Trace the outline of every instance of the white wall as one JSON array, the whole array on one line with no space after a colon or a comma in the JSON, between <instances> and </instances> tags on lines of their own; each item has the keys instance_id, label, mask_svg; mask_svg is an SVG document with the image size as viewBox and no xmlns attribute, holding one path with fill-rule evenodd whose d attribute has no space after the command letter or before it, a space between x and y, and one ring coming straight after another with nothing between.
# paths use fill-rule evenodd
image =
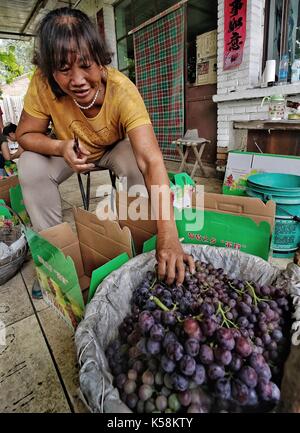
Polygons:
<instances>
[{"instance_id":1,"label":"white wall","mask_svg":"<svg viewBox=\"0 0 300 433\"><path fill-rule=\"evenodd\" d=\"M114 10L113 3L116 3L116 0L83 0L78 4L78 9L83 11L91 18L96 22L96 16L98 11L103 8L104 25L106 41L107 46L108 50L112 53L112 61L111 66L116 67L116 69L118 64L117 60L116 39Z\"/></svg>"},{"instance_id":2,"label":"white wall","mask_svg":"<svg viewBox=\"0 0 300 433\"><path fill-rule=\"evenodd\" d=\"M248 0L247 13L247 20L246 39L244 47L244 54L242 64L238 67L229 71L223 71L224 31L224 0L218 0L218 52L217 95L214 96L213 100L218 103L218 126L217 145L221 147L228 147L229 150L242 148L239 140L240 134L234 134L233 121L263 120L268 119L268 105L261 106L262 98L267 95L278 94L293 95L288 98L292 100L300 96L300 85L291 84L267 88L260 87L262 57L263 53L264 9L265 0Z\"/></svg>"}]
</instances>

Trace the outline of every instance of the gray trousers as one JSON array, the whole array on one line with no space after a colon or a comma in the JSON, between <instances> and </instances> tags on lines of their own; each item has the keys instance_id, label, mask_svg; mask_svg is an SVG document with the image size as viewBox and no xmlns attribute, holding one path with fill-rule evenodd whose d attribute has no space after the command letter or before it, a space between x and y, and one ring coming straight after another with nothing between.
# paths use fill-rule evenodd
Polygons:
<instances>
[{"instance_id":1,"label":"gray trousers","mask_svg":"<svg viewBox=\"0 0 300 433\"><path fill-rule=\"evenodd\" d=\"M62 206L58 185L70 177L74 172L62 157L46 156L30 151L26 151L22 153L18 162L18 172L25 205L31 220L34 230L39 231L58 224L62 223ZM139 169L129 140L125 138L107 150L100 160L94 162L98 167L110 169L115 173L117 177L127 177L127 187L129 188L133 185L144 185L144 179Z\"/></svg>"}]
</instances>

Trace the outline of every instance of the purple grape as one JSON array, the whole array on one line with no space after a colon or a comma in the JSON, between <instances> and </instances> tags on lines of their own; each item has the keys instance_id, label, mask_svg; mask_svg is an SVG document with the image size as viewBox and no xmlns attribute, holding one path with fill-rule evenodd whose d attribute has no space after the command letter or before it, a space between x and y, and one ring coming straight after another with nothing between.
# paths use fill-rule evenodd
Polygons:
<instances>
[{"instance_id":1,"label":"purple grape","mask_svg":"<svg viewBox=\"0 0 300 433\"><path fill-rule=\"evenodd\" d=\"M151 327L150 332L150 338L155 341L162 341L164 338L165 332L164 327L160 324L155 324Z\"/></svg>"},{"instance_id":2,"label":"purple grape","mask_svg":"<svg viewBox=\"0 0 300 433\"><path fill-rule=\"evenodd\" d=\"M269 351L273 350L277 350L277 343L275 341L271 341L268 345L267 348Z\"/></svg>"},{"instance_id":3,"label":"purple grape","mask_svg":"<svg viewBox=\"0 0 300 433\"><path fill-rule=\"evenodd\" d=\"M159 386L162 386L163 384L163 373L165 373L161 370L160 370L155 373L155 384Z\"/></svg>"},{"instance_id":4,"label":"purple grape","mask_svg":"<svg viewBox=\"0 0 300 433\"><path fill-rule=\"evenodd\" d=\"M240 370L242 366L243 362L242 358L238 355L235 353L232 354L232 359L230 364L229 365L230 369L236 372Z\"/></svg>"},{"instance_id":5,"label":"purple grape","mask_svg":"<svg viewBox=\"0 0 300 433\"><path fill-rule=\"evenodd\" d=\"M155 302L149 299L145 302L145 303L143 307L144 308L150 311L152 311L156 309L156 305Z\"/></svg>"},{"instance_id":6,"label":"purple grape","mask_svg":"<svg viewBox=\"0 0 300 433\"><path fill-rule=\"evenodd\" d=\"M167 407L168 406L168 402L166 397L162 395L159 396L158 395L155 401L156 409L163 412Z\"/></svg>"},{"instance_id":7,"label":"purple grape","mask_svg":"<svg viewBox=\"0 0 300 433\"><path fill-rule=\"evenodd\" d=\"M216 334L217 340L220 346L225 349L231 351L235 347L235 343L233 333L234 332L227 328L219 328L216 332Z\"/></svg>"},{"instance_id":8,"label":"purple grape","mask_svg":"<svg viewBox=\"0 0 300 433\"><path fill-rule=\"evenodd\" d=\"M257 384L258 380L258 377L256 372L252 367L248 366L243 366L240 370L238 374L239 379L240 379L250 388L255 388Z\"/></svg>"},{"instance_id":9,"label":"purple grape","mask_svg":"<svg viewBox=\"0 0 300 433\"><path fill-rule=\"evenodd\" d=\"M199 343L197 339L193 338L190 338L186 340L185 345L185 350L188 355L195 357L199 352Z\"/></svg>"},{"instance_id":10,"label":"purple grape","mask_svg":"<svg viewBox=\"0 0 300 433\"><path fill-rule=\"evenodd\" d=\"M216 380L224 377L225 373L224 367L214 363L212 364L210 364L207 369L207 373L210 379L212 380Z\"/></svg>"},{"instance_id":11,"label":"purple grape","mask_svg":"<svg viewBox=\"0 0 300 433\"><path fill-rule=\"evenodd\" d=\"M150 385L150 386L154 384L154 376L152 372L153 371L147 370L143 373L142 378L142 380L143 384Z\"/></svg>"},{"instance_id":12,"label":"purple grape","mask_svg":"<svg viewBox=\"0 0 300 433\"><path fill-rule=\"evenodd\" d=\"M219 347L214 350L214 354L216 361L217 361L221 364L227 366L225 365L229 365L232 359L232 355L230 351Z\"/></svg>"},{"instance_id":13,"label":"purple grape","mask_svg":"<svg viewBox=\"0 0 300 433\"><path fill-rule=\"evenodd\" d=\"M225 378L221 378L216 381L214 388L216 397L217 397L223 400L223 399L227 400L231 399L231 385L230 380Z\"/></svg>"},{"instance_id":14,"label":"purple grape","mask_svg":"<svg viewBox=\"0 0 300 433\"><path fill-rule=\"evenodd\" d=\"M154 324L154 319L150 312L146 310L142 312L141 312L139 316L139 326L142 332L145 334L149 332L151 328Z\"/></svg>"},{"instance_id":15,"label":"purple grape","mask_svg":"<svg viewBox=\"0 0 300 433\"><path fill-rule=\"evenodd\" d=\"M203 334L208 337L211 337L214 333L216 330L218 326L218 324L215 319L211 318L207 318L202 321L200 326Z\"/></svg>"},{"instance_id":16,"label":"purple grape","mask_svg":"<svg viewBox=\"0 0 300 433\"><path fill-rule=\"evenodd\" d=\"M239 404L243 406L248 404L249 394L249 388L242 382L238 379L234 379L233 381L232 379L232 389L231 387L232 392L232 396L235 401Z\"/></svg>"},{"instance_id":17,"label":"purple grape","mask_svg":"<svg viewBox=\"0 0 300 433\"><path fill-rule=\"evenodd\" d=\"M237 321L238 326L242 328L247 328L249 324L249 322L247 318L243 316L240 316Z\"/></svg>"},{"instance_id":18,"label":"purple grape","mask_svg":"<svg viewBox=\"0 0 300 433\"><path fill-rule=\"evenodd\" d=\"M175 325L177 321L176 316L174 312L165 312L165 310L162 314L162 320L163 324L167 326L171 326Z\"/></svg>"},{"instance_id":19,"label":"purple grape","mask_svg":"<svg viewBox=\"0 0 300 433\"><path fill-rule=\"evenodd\" d=\"M138 396L134 393L127 395L126 402L127 406L131 409L133 410L136 406L138 401Z\"/></svg>"},{"instance_id":20,"label":"purple grape","mask_svg":"<svg viewBox=\"0 0 300 433\"><path fill-rule=\"evenodd\" d=\"M177 391L186 391L188 388L188 380L183 376L177 373L172 373L171 378L173 388Z\"/></svg>"},{"instance_id":21,"label":"purple grape","mask_svg":"<svg viewBox=\"0 0 300 433\"><path fill-rule=\"evenodd\" d=\"M159 341L155 341L152 339L150 337L147 341L146 346L148 354L149 353L152 355L157 355L159 354L161 349L161 345Z\"/></svg>"},{"instance_id":22,"label":"purple grape","mask_svg":"<svg viewBox=\"0 0 300 433\"><path fill-rule=\"evenodd\" d=\"M178 361L182 358L183 354L183 348L181 344L177 341L167 344L166 351L169 358L174 361Z\"/></svg>"},{"instance_id":23,"label":"purple grape","mask_svg":"<svg viewBox=\"0 0 300 433\"><path fill-rule=\"evenodd\" d=\"M257 322L257 318L255 314L250 314L248 318L249 320L249 322L253 323L253 324Z\"/></svg>"},{"instance_id":24,"label":"purple grape","mask_svg":"<svg viewBox=\"0 0 300 433\"><path fill-rule=\"evenodd\" d=\"M238 305L238 309L242 315L247 317L248 316L252 313L252 310L250 306L243 302L240 302Z\"/></svg>"},{"instance_id":25,"label":"purple grape","mask_svg":"<svg viewBox=\"0 0 300 433\"><path fill-rule=\"evenodd\" d=\"M269 381L271 379L272 375L270 368L268 364L265 364L264 366L260 368L258 372L257 372L259 379L263 379Z\"/></svg>"},{"instance_id":26,"label":"purple grape","mask_svg":"<svg viewBox=\"0 0 300 433\"><path fill-rule=\"evenodd\" d=\"M124 382L124 387L123 387L126 394L128 395L134 393L136 389L136 382L131 380L127 379L125 383Z\"/></svg>"},{"instance_id":27,"label":"purple grape","mask_svg":"<svg viewBox=\"0 0 300 433\"><path fill-rule=\"evenodd\" d=\"M206 375L205 368L200 364L196 364L195 371L192 377L192 381L196 384L198 385L202 385L205 381L206 379Z\"/></svg>"},{"instance_id":28,"label":"purple grape","mask_svg":"<svg viewBox=\"0 0 300 433\"><path fill-rule=\"evenodd\" d=\"M252 297L250 296L251 295L245 294L243 296L243 301L249 306L253 305L252 304Z\"/></svg>"},{"instance_id":29,"label":"purple grape","mask_svg":"<svg viewBox=\"0 0 300 433\"><path fill-rule=\"evenodd\" d=\"M212 305L208 303L203 303L200 308L200 313L204 315L205 317L209 317L215 313L215 309L214 309L213 305Z\"/></svg>"},{"instance_id":30,"label":"purple grape","mask_svg":"<svg viewBox=\"0 0 300 433\"><path fill-rule=\"evenodd\" d=\"M214 356L213 351L211 347L205 344L204 344L200 346L199 353L199 358L201 362L202 363L206 365L212 364L214 360Z\"/></svg>"},{"instance_id":31,"label":"purple grape","mask_svg":"<svg viewBox=\"0 0 300 433\"><path fill-rule=\"evenodd\" d=\"M251 367L253 367L258 374L260 370L265 367L266 363L265 359L264 359L263 355L259 354L254 352L254 353L251 354L248 361Z\"/></svg>"},{"instance_id":32,"label":"purple grape","mask_svg":"<svg viewBox=\"0 0 300 433\"><path fill-rule=\"evenodd\" d=\"M188 390L178 393L178 399L182 406L186 407L190 405L191 403L191 392Z\"/></svg>"},{"instance_id":33,"label":"purple grape","mask_svg":"<svg viewBox=\"0 0 300 433\"><path fill-rule=\"evenodd\" d=\"M247 404L250 406L257 406L258 404L258 398L257 393L254 388L250 388L249 391L248 400Z\"/></svg>"},{"instance_id":34,"label":"purple grape","mask_svg":"<svg viewBox=\"0 0 300 433\"><path fill-rule=\"evenodd\" d=\"M162 303L168 308L172 308L173 304L172 298L170 297L166 297L162 296L161 299Z\"/></svg>"},{"instance_id":35,"label":"purple grape","mask_svg":"<svg viewBox=\"0 0 300 433\"><path fill-rule=\"evenodd\" d=\"M268 334L263 334L261 338L264 344L265 345L267 346L272 340L271 341L271 336Z\"/></svg>"},{"instance_id":36,"label":"purple grape","mask_svg":"<svg viewBox=\"0 0 300 433\"><path fill-rule=\"evenodd\" d=\"M160 323L162 319L162 311L157 309L153 311L152 314L153 317L156 323Z\"/></svg>"},{"instance_id":37,"label":"purple grape","mask_svg":"<svg viewBox=\"0 0 300 433\"><path fill-rule=\"evenodd\" d=\"M237 353L243 357L247 357L251 355L252 351L252 347L245 337L238 337L235 342L235 349Z\"/></svg>"},{"instance_id":38,"label":"purple grape","mask_svg":"<svg viewBox=\"0 0 300 433\"><path fill-rule=\"evenodd\" d=\"M278 329L275 329L272 333L272 337L275 342L279 342L283 337L283 336L282 332Z\"/></svg>"},{"instance_id":39,"label":"purple grape","mask_svg":"<svg viewBox=\"0 0 300 433\"><path fill-rule=\"evenodd\" d=\"M175 369L176 364L169 358L165 355L162 355L161 360L161 368L162 368L164 372L168 373L172 373Z\"/></svg>"},{"instance_id":40,"label":"purple grape","mask_svg":"<svg viewBox=\"0 0 300 433\"><path fill-rule=\"evenodd\" d=\"M164 349L166 349L166 348L169 343L177 341L177 337L176 337L175 333L174 333L170 331L168 331L165 335L164 339L162 344Z\"/></svg>"},{"instance_id":41,"label":"purple grape","mask_svg":"<svg viewBox=\"0 0 300 433\"><path fill-rule=\"evenodd\" d=\"M180 369L183 374L187 376L191 376L194 374L196 366L196 362L195 362L194 358L188 355L185 355L181 358L180 363Z\"/></svg>"},{"instance_id":42,"label":"purple grape","mask_svg":"<svg viewBox=\"0 0 300 433\"><path fill-rule=\"evenodd\" d=\"M127 376L125 374L121 373L122 374L117 375L115 379L116 382L116 386L120 389L122 389L124 385L127 380Z\"/></svg>"},{"instance_id":43,"label":"purple grape","mask_svg":"<svg viewBox=\"0 0 300 433\"><path fill-rule=\"evenodd\" d=\"M271 383L272 391L271 400L275 402L279 402L280 400L280 391L278 387L275 383L271 382L269 383Z\"/></svg>"},{"instance_id":44,"label":"purple grape","mask_svg":"<svg viewBox=\"0 0 300 433\"><path fill-rule=\"evenodd\" d=\"M260 379L260 380L257 387L258 393L261 399L265 401L269 401L272 399L272 395L273 391L272 383L265 379Z\"/></svg>"},{"instance_id":45,"label":"purple grape","mask_svg":"<svg viewBox=\"0 0 300 433\"><path fill-rule=\"evenodd\" d=\"M142 385L141 385L138 391L138 395L140 399L140 400L145 401L151 398L151 397L153 393L153 389L150 385L144 384Z\"/></svg>"}]
</instances>

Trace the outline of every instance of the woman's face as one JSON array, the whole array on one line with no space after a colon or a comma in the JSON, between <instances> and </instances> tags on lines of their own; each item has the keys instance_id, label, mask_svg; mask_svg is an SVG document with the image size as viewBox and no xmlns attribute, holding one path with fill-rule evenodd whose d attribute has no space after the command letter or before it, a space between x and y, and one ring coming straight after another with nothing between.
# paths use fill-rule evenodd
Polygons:
<instances>
[{"instance_id":1,"label":"woman's face","mask_svg":"<svg viewBox=\"0 0 300 433\"><path fill-rule=\"evenodd\" d=\"M66 63L61 69L54 72L53 76L56 81L62 90L71 97L75 99L80 105L88 105L93 99L99 87L102 67L98 65L93 61L83 62L77 55L76 61L72 63Z\"/></svg>"}]
</instances>

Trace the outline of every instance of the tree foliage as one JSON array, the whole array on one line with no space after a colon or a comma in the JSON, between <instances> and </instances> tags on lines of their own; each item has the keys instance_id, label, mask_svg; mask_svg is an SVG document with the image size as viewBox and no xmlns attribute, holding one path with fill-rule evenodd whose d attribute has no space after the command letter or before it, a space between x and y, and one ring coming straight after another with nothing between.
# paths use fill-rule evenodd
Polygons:
<instances>
[{"instance_id":1,"label":"tree foliage","mask_svg":"<svg viewBox=\"0 0 300 433\"><path fill-rule=\"evenodd\" d=\"M11 45L6 49L0 51L0 78L1 82L11 83L13 80L24 73L24 66L18 63L15 54L15 46Z\"/></svg>"},{"instance_id":2,"label":"tree foliage","mask_svg":"<svg viewBox=\"0 0 300 433\"><path fill-rule=\"evenodd\" d=\"M23 74L29 72L30 74L33 70L33 66L31 62L33 50L33 40L29 41L20 41L4 40L0 40L0 99L1 97L1 84L5 83L9 84L15 80L18 77Z\"/></svg>"}]
</instances>

